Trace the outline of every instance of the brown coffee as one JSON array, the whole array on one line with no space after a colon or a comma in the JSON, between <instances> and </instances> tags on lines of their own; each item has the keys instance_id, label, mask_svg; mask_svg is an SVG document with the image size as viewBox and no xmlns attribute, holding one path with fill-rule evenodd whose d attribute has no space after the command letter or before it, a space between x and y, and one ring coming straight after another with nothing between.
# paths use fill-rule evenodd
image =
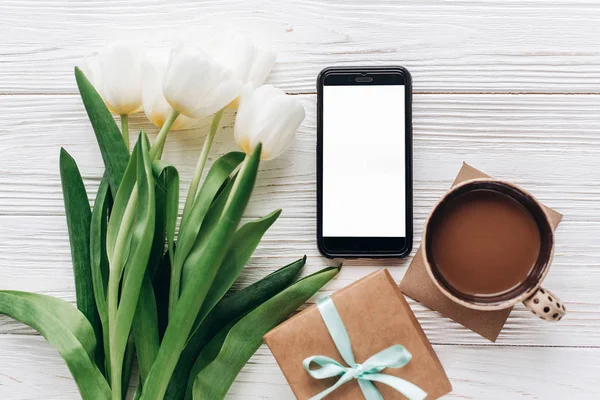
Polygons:
<instances>
[{"instance_id":1,"label":"brown coffee","mask_svg":"<svg viewBox=\"0 0 600 400\"><path fill-rule=\"evenodd\" d=\"M541 245L539 229L533 217L523 205L506 195L490 190L480 189L463 194L444 206L438 222L432 227L431 242L431 252L434 265L450 286L463 293L471 295L488 296L496 295L509 291L523 282L529 275L537 260Z\"/></svg>"}]
</instances>

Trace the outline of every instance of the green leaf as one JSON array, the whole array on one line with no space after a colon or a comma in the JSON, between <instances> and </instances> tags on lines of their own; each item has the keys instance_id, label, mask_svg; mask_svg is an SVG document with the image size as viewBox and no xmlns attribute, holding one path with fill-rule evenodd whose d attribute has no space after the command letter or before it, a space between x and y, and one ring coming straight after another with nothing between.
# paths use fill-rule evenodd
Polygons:
<instances>
[{"instance_id":1,"label":"green leaf","mask_svg":"<svg viewBox=\"0 0 600 400\"><path fill-rule=\"evenodd\" d=\"M178 171L174 166L163 161L153 161L153 170L159 190L164 194L164 224L167 241L169 256L172 257L175 253L175 233L177 221L179 204L179 190L180 184ZM164 248L164 242L161 251L159 261L161 260ZM154 269L151 276L154 276Z\"/></svg>"},{"instance_id":2,"label":"green leaf","mask_svg":"<svg viewBox=\"0 0 600 400\"><path fill-rule=\"evenodd\" d=\"M245 224L236 232L234 236L226 257L217 274L196 319L196 324L201 323L217 303L231 287L249 260L258 245L264 234L271 226L281 214L281 210L277 210L264 217Z\"/></svg>"},{"instance_id":3,"label":"green leaf","mask_svg":"<svg viewBox=\"0 0 600 400\"><path fill-rule=\"evenodd\" d=\"M152 284L148 273L145 274L140 292L138 304L133 323L133 334L135 341L135 346L140 372L140 376L142 384L144 383L158 352L159 348L158 315L156 305L156 301Z\"/></svg>"},{"instance_id":4,"label":"green leaf","mask_svg":"<svg viewBox=\"0 0 600 400\"><path fill-rule=\"evenodd\" d=\"M139 296L149 259L154 231L155 213L154 180L151 163L148 153L148 144L145 133L141 132L135 148L136 155L131 157L131 163L136 162L136 183L126 206L128 210L131 203L135 204L135 214L123 213L122 224L131 226L130 234L131 238L129 245L123 244L118 238L115 242L114 254L120 254L125 251L124 246L129 247L128 257L111 256L109 251L109 258L111 262L110 270L108 302L110 323L112 306L118 295L119 286L118 284L121 272L120 265L113 265L114 259L118 262L127 259L123 280L122 291L125 295L121 296L114 320L114 329L111 328L110 340L112 384L113 394L118 388L121 381L120 370L123 360L125 349L139 300ZM124 198L120 195L131 167L129 165L117 196L109 225L109 240L112 220L117 209L123 205L119 202Z\"/></svg>"},{"instance_id":5,"label":"green leaf","mask_svg":"<svg viewBox=\"0 0 600 400\"><path fill-rule=\"evenodd\" d=\"M98 339L102 340L102 327L94 295L90 253L90 235L91 213L90 207L84 184L75 160L69 155L67 151L61 148L60 157L60 172L71 251L75 283L77 307L86 317L92 326ZM100 346L96 360L100 368L104 368L104 354Z\"/></svg>"},{"instance_id":6,"label":"green leaf","mask_svg":"<svg viewBox=\"0 0 600 400\"><path fill-rule=\"evenodd\" d=\"M191 250L200 230L202 223L206 214L214 200L231 174L240 164L244 159L244 153L240 152L230 152L217 159L212 165L198 194L188 217L182 222L182 226L180 230L176 258L184 261Z\"/></svg>"},{"instance_id":7,"label":"green leaf","mask_svg":"<svg viewBox=\"0 0 600 400\"><path fill-rule=\"evenodd\" d=\"M153 286L155 295L158 317L158 327L159 337L162 341L168 322L168 301L170 281L170 257L168 252L163 255L161 264L155 274L153 280Z\"/></svg>"},{"instance_id":8,"label":"green leaf","mask_svg":"<svg viewBox=\"0 0 600 400\"><path fill-rule=\"evenodd\" d=\"M109 365L111 388L113 392L113 397L118 398L121 386L125 384L123 380L123 367L127 365L124 359L131 326L118 325L117 321L118 317L119 297L121 289L121 278L130 254L132 240L133 236L132 232L135 220L139 193L136 182L139 164L143 158L140 154L143 140L138 140L116 195L107 226L106 241L107 256L109 261L109 277L106 296L107 300L109 335ZM139 299L135 297L136 304ZM123 298L128 299L129 295Z\"/></svg>"},{"instance_id":9,"label":"green leaf","mask_svg":"<svg viewBox=\"0 0 600 400\"><path fill-rule=\"evenodd\" d=\"M136 353L136 349L134 341L131 335L128 340L123 362L123 377L121 387L121 393L122 399L126 398L129 387L129 383L131 379L131 376L133 368L133 360Z\"/></svg>"},{"instance_id":10,"label":"green leaf","mask_svg":"<svg viewBox=\"0 0 600 400\"><path fill-rule=\"evenodd\" d=\"M180 358L165 395L165 400L183 400L190 375L190 371L200 352L212 337L226 325L264 302L291 284L296 278L305 264L306 257L305 257L285 266L256 282L221 299L200 325L195 326L194 333L190 338Z\"/></svg>"},{"instance_id":11,"label":"green leaf","mask_svg":"<svg viewBox=\"0 0 600 400\"><path fill-rule=\"evenodd\" d=\"M219 345L208 343L206 353L201 353L196 363L202 365L206 365L195 378L193 386L193 396L194 400L206 399L211 400L223 399L237 375L263 342L262 336L279 324L289 315L312 296L338 273L339 268L327 268L300 280L253 310L238 321L229 331L223 341L223 334L218 334L214 340L218 342L222 340L222 344L217 356L213 359L215 352L214 347ZM193 368L194 371L200 368Z\"/></svg>"},{"instance_id":12,"label":"green leaf","mask_svg":"<svg viewBox=\"0 0 600 400\"><path fill-rule=\"evenodd\" d=\"M166 230L166 215L167 211L166 204L167 193L163 186L158 183L162 178L155 174L155 178L156 182L155 187L155 227L151 251L149 259L149 264L147 268L147 273L152 277L156 272L161 262L165 250Z\"/></svg>"},{"instance_id":13,"label":"green leaf","mask_svg":"<svg viewBox=\"0 0 600 400\"><path fill-rule=\"evenodd\" d=\"M96 334L98 340L102 339L106 371L104 376L110 376L109 355L109 337L108 314L106 299L109 269L108 258L106 252L106 234L109 210L112 200L107 179L103 178L99 186L92 213L90 227L90 260L93 291L100 320L102 329L102 335ZM102 349L99 345L99 350Z\"/></svg>"},{"instance_id":14,"label":"green leaf","mask_svg":"<svg viewBox=\"0 0 600 400\"><path fill-rule=\"evenodd\" d=\"M232 177L227 180L211 205L202 223L202 225L194 243L193 250L197 252L203 249L210 235L220 218L223 212L223 210L226 204L237 179L238 173L234 173ZM185 270L185 264L183 268Z\"/></svg>"},{"instance_id":15,"label":"green leaf","mask_svg":"<svg viewBox=\"0 0 600 400\"><path fill-rule=\"evenodd\" d=\"M93 329L85 316L70 304L62 300L48 296L31 293L11 291L0 291L0 314L5 314L33 328L45 337L48 342L57 349L65 361L75 381L84 400L110 400L110 388L96 364L92 361L95 355L96 340Z\"/></svg>"},{"instance_id":16,"label":"green leaf","mask_svg":"<svg viewBox=\"0 0 600 400\"><path fill-rule=\"evenodd\" d=\"M202 223L200 230L196 238L196 240L188 257L192 256L192 259L198 259L199 255L203 252L210 236L220 219L231 192L235 184L237 177L237 172L225 182L209 208ZM191 263L186 263L182 269L182 278L187 281L195 265Z\"/></svg>"},{"instance_id":17,"label":"green leaf","mask_svg":"<svg viewBox=\"0 0 600 400\"><path fill-rule=\"evenodd\" d=\"M172 261L172 269L170 297L170 311L172 312L183 288L185 283L185 276L182 270L185 261L193 247L201 227L204 218L215 197L231 173L237 168L244 158L244 153L238 152L229 152L214 162L196 198L189 214L182 222L177 244L177 250Z\"/></svg>"},{"instance_id":18,"label":"green leaf","mask_svg":"<svg viewBox=\"0 0 600 400\"><path fill-rule=\"evenodd\" d=\"M141 383L143 384L156 357L159 347L159 326L157 304L152 282L152 278L155 274L162 261L166 234L169 249L173 249L175 229L177 220L179 193L179 175L175 167L163 161L155 161L152 165L156 183L155 198L156 203L155 212L155 226L154 237L148 265L142 285L133 324L133 329L136 346L136 350L140 371Z\"/></svg>"},{"instance_id":19,"label":"green leaf","mask_svg":"<svg viewBox=\"0 0 600 400\"><path fill-rule=\"evenodd\" d=\"M122 178L119 188L114 199L114 202L107 228L106 245L108 258L111 263L110 267L111 273L116 269L113 258L114 258L116 243L121 230L125 230L130 228L131 217L124 223L125 216L130 199L134 191L134 186L136 189L136 194L133 196L137 196L137 190L136 186L137 174L138 156L140 143L139 140L134 149L128 165ZM122 271L124 264L123 262L117 267ZM130 235L123 233L122 235L130 240Z\"/></svg>"},{"instance_id":20,"label":"green leaf","mask_svg":"<svg viewBox=\"0 0 600 400\"><path fill-rule=\"evenodd\" d=\"M122 138L121 133L110 112L102 99L93 86L78 67L75 67L75 77L82 100L95 133L104 162L107 173L107 178L109 182L113 196L115 196L129 160L129 154L126 146Z\"/></svg>"},{"instance_id":21,"label":"green leaf","mask_svg":"<svg viewBox=\"0 0 600 400\"><path fill-rule=\"evenodd\" d=\"M182 292L173 314L169 318L169 323L154 365L151 370L142 395L143 400L162 400L168 384L180 355L183 350L197 315L217 273L226 255L234 233L241 219L244 210L249 200L256 178L260 157L261 145L259 144L252 155L245 159L221 217L211 234L201 254L197 258L189 257L186 261L197 265L202 261L202 268L195 268L188 283Z\"/></svg>"},{"instance_id":22,"label":"green leaf","mask_svg":"<svg viewBox=\"0 0 600 400\"><path fill-rule=\"evenodd\" d=\"M148 264L143 282L133 323L133 329L140 372L141 383L144 382L158 352L159 344L158 310L152 280L163 260L163 255L165 248L165 238L167 234L170 248L174 245L174 234L178 210L179 178L177 170L171 165L161 161L156 161L152 164L155 181L155 225L154 236Z\"/></svg>"},{"instance_id":23,"label":"green leaf","mask_svg":"<svg viewBox=\"0 0 600 400\"><path fill-rule=\"evenodd\" d=\"M185 400L193 400L193 393L195 378L204 368L217 358L230 331L245 315L242 315L230 322L218 332L202 350L192 367L189 375L193 379L189 379L184 396Z\"/></svg>"}]
</instances>

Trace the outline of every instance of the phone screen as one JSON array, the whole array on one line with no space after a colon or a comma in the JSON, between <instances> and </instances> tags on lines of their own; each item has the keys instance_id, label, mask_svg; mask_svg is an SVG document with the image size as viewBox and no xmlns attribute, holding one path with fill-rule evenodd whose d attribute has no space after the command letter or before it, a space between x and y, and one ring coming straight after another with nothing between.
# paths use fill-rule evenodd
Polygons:
<instances>
[{"instance_id":1,"label":"phone screen","mask_svg":"<svg viewBox=\"0 0 600 400\"><path fill-rule=\"evenodd\" d=\"M405 237L407 232L406 209L406 144L405 85L396 84L344 85L324 85L322 93L322 152L322 237Z\"/></svg>"}]
</instances>

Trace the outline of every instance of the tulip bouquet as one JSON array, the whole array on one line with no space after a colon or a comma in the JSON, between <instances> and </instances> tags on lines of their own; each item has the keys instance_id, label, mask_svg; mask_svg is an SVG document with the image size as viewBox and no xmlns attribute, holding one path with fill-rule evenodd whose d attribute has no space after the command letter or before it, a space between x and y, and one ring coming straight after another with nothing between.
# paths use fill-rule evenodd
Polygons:
<instances>
[{"instance_id":1,"label":"tulip bouquet","mask_svg":"<svg viewBox=\"0 0 600 400\"><path fill-rule=\"evenodd\" d=\"M239 226L254 185L260 161L278 157L290 143L305 114L300 102L269 85L262 85L275 61L275 54L262 49L245 36L234 35L218 45L202 49L181 45L172 49L170 55L144 54L137 47L113 44L87 60L83 69L74 69L78 88L96 137L106 170L91 208L76 161L61 148L60 169L74 271L77 306L46 295L0 290L0 311L38 330L63 355L84 400L122 400L127 392L134 356L140 368L134 397L146 400L173 399L222 399L242 367L262 343L262 336L295 310L336 274L339 268L329 268L295 281L307 258L301 258L241 290L230 290L267 229L275 222L281 210ZM175 167L161 159L169 131L193 126L198 119L214 116L192 177L179 224L179 174ZM201 183L206 161L225 107L238 107L233 135L242 152L230 152L215 160ZM142 130L130 152L129 115L142 108L150 121L160 128L153 144ZM121 130L110 113L120 115Z\"/></svg>"}]
</instances>

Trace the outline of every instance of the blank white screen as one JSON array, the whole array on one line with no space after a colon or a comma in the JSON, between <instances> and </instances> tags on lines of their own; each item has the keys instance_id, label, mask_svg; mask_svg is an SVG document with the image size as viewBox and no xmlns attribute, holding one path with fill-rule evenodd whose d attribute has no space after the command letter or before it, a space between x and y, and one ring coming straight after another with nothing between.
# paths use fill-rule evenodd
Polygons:
<instances>
[{"instance_id":1,"label":"blank white screen","mask_svg":"<svg viewBox=\"0 0 600 400\"><path fill-rule=\"evenodd\" d=\"M322 218L323 237L406 237L405 204L405 85L365 85L361 86L323 86L323 208Z\"/></svg>"}]
</instances>

